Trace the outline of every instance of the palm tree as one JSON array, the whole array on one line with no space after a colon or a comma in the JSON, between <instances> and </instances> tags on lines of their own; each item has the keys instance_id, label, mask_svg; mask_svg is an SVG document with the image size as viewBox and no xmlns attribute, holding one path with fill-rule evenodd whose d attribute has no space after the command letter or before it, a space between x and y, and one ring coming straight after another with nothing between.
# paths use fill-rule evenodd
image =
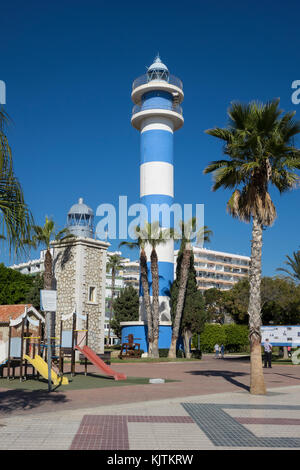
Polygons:
<instances>
[{"instance_id":1,"label":"palm tree","mask_svg":"<svg viewBox=\"0 0 300 470\"><path fill-rule=\"evenodd\" d=\"M29 239L30 230L33 220L31 213L24 200L23 192L20 184L14 173L13 168L12 154L5 131L5 127L9 121L8 115L0 109L0 232L1 230L0 239L8 241L10 255L13 252L17 255L21 253L26 245L25 240Z\"/></svg>"},{"instance_id":2,"label":"palm tree","mask_svg":"<svg viewBox=\"0 0 300 470\"><path fill-rule=\"evenodd\" d=\"M196 237L197 243L205 241L209 243L212 232L207 226L203 226L194 236L193 233L195 232L197 224L197 219L194 217L187 222L181 221L180 226L181 244L178 257L182 257L182 261L180 264L180 275L175 317L173 323L172 336L168 356L170 358L176 358L176 347L179 335L180 328L185 299L191 257L193 250L191 242L192 242L192 237Z\"/></svg>"},{"instance_id":3,"label":"palm tree","mask_svg":"<svg viewBox=\"0 0 300 470\"><path fill-rule=\"evenodd\" d=\"M145 250L146 242L139 226L135 227L136 242L126 242L128 241L121 242L119 246L126 246L132 249L139 249L140 255L140 268L141 282L143 290L143 297L146 315L147 321L148 331L147 335L148 343L148 353L149 357L152 357L153 343L153 336L152 313L150 295L148 275L147 258L146 252Z\"/></svg>"},{"instance_id":4,"label":"palm tree","mask_svg":"<svg viewBox=\"0 0 300 470\"><path fill-rule=\"evenodd\" d=\"M32 235L31 242L29 241L27 242L36 248L40 245L43 245L46 249L45 257L44 262L44 272L43 277L45 290L51 290L53 283L53 260L50 248L51 248L51 241L62 241L73 236L66 227L56 233L55 225L54 221L46 216L44 226L32 225Z\"/></svg>"},{"instance_id":5,"label":"palm tree","mask_svg":"<svg viewBox=\"0 0 300 470\"><path fill-rule=\"evenodd\" d=\"M110 309L109 322L108 341L108 345L110 344L111 326L111 322L113 314L113 302L115 294L115 278L119 271L123 269L122 259L119 255L115 254L109 254L109 259L106 265L106 270L107 272L111 272L112 279L111 290L111 302Z\"/></svg>"},{"instance_id":6,"label":"palm tree","mask_svg":"<svg viewBox=\"0 0 300 470\"><path fill-rule=\"evenodd\" d=\"M44 265L43 282L45 290L51 290L53 287L53 260L50 248L51 248L51 240L62 241L75 235L71 234L67 228L65 228L57 232L56 231L54 221L46 216L44 226L32 225L32 235L31 239L27 240L28 244L36 248L40 245L43 245L46 249L44 261ZM52 312L48 312L48 316L46 319L46 331L49 329L51 337L55 337L55 314ZM51 353L55 353L53 349Z\"/></svg>"},{"instance_id":7,"label":"palm tree","mask_svg":"<svg viewBox=\"0 0 300 470\"><path fill-rule=\"evenodd\" d=\"M249 274L250 292L248 311L249 319L249 334L251 355L250 392L254 394L266 394L262 368L261 347L261 308L260 293L261 271L262 235L264 226L271 226L276 217L276 210L269 193L269 187L273 185L282 193L293 188L300 179L294 171L300 169L300 151L293 144L293 139L300 131L300 123L293 120L295 112L291 112L281 115L282 111L278 108L280 100L276 99L266 104L252 102L246 105L239 103L233 103L228 111L229 123L227 128L214 128L205 132L225 142L223 152L229 158L211 162L204 171L205 175L212 172L214 176L213 192L221 188L234 190L227 205L227 210L232 216L249 223L252 219L251 261Z\"/></svg>"},{"instance_id":8,"label":"palm tree","mask_svg":"<svg viewBox=\"0 0 300 470\"><path fill-rule=\"evenodd\" d=\"M142 233L148 244L151 248L150 262L151 262L152 291L152 316L153 334L152 357L155 358L159 358L159 348L158 344L159 338L159 275L157 247L166 243L174 237L174 229L164 229L160 227L159 222L154 222L150 223L146 222L144 228L142 229Z\"/></svg>"},{"instance_id":9,"label":"palm tree","mask_svg":"<svg viewBox=\"0 0 300 470\"><path fill-rule=\"evenodd\" d=\"M159 281L158 258L156 248L160 245L166 243L169 239L173 238L174 233L173 229L162 229L158 222L150 223L146 222L144 228L136 227L137 242L123 242L119 245L126 245L130 247L141 247L140 258L142 287L144 292L144 299L147 318L148 334L148 351L149 357L158 358L159 356L158 342L159 338ZM147 264L146 247L150 245L151 249L150 260L150 266L152 281L152 309L149 291L148 270Z\"/></svg>"},{"instance_id":10,"label":"palm tree","mask_svg":"<svg viewBox=\"0 0 300 470\"><path fill-rule=\"evenodd\" d=\"M287 277L294 281L298 283L300 282L300 251L296 251L298 252L293 252L293 257L286 255L287 261L285 261L285 264L291 268L291 270L284 268L277 268L277 271L281 271L287 273L288 275Z\"/></svg>"}]
</instances>

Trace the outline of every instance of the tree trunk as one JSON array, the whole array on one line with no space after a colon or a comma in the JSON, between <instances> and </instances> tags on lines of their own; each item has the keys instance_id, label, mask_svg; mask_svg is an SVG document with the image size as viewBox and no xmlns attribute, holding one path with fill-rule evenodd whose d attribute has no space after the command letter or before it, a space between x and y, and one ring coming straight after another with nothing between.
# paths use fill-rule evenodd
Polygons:
<instances>
[{"instance_id":1,"label":"tree trunk","mask_svg":"<svg viewBox=\"0 0 300 470\"><path fill-rule=\"evenodd\" d=\"M49 248L48 247L45 254L44 267L43 281L44 283L44 290L50 290L52 289L53 277L53 271L52 273L53 266L53 262L51 253ZM55 312L51 312L50 314L45 316L45 330L46 332L48 327L46 322L50 321L50 332L51 338L55 338Z\"/></svg>"},{"instance_id":2,"label":"tree trunk","mask_svg":"<svg viewBox=\"0 0 300 470\"><path fill-rule=\"evenodd\" d=\"M185 298L186 293L186 289L188 278L190 262L191 252L191 247L190 243L187 243L183 255L180 271L180 281L177 300L176 307L176 313L175 318L173 323L172 338L170 347L168 355L169 358L176 358L176 346L179 334Z\"/></svg>"},{"instance_id":3,"label":"tree trunk","mask_svg":"<svg viewBox=\"0 0 300 470\"><path fill-rule=\"evenodd\" d=\"M140 257L141 280L143 291L143 295L146 314L148 331L148 353L149 357L152 357L153 351L153 323L151 305L149 289L148 273L147 262L147 258L144 250L141 248Z\"/></svg>"},{"instance_id":4,"label":"tree trunk","mask_svg":"<svg viewBox=\"0 0 300 470\"><path fill-rule=\"evenodd\" d=\"M192 337L192 333L190 330L186 329L184 329L183 332L184 349L185 353L185 357L189 359L191 358L190 345L190 341Z\"/></svg>"},{"instance_id":5,"label":"tree trunk","mask_svg":"<svg viewBox=\"0 0 300 470\"><path fill-rule=\"evenodd\" d=\"M262 236L262 225L255 216L253 218L252 238L251 249L251 258L249 278L250 286L249 307L248 305L249 325L250 353L250 393L259 395L266 394L266 390L265 385L262 367L261 340L261 333L260 329L261 325L261 299L260 295L261 273Z\"/></svg>"},{"instance_id":6,"label":"tree trunk","mask_svg":"<svg viewBox=\"0 0 300 470\"><path fill-rule=\"evenodd\" d=\"M115 271L116 270L112 269L112 277L111 296L111 301L109 318L109 322L108 337L108 348L110 345L111 327L111 322L113 314L113 305L115 290Z\"/></svg>"},{"instance_id":7,"label":"tree trunk","mask_svg":"<svg viewBox=\"0 0 300 470\"><path fill-rule=\"evenodd\" d=\"M152 285L152 293L153 299L152 303L153 315L153 357L158 359L159 355L158 341L159 337L159 285L158 262L158 258L155 249L152 249L151 256L151 263Z\"/></svg>"},{"instance_id":8,"label":"tree trunk","mask_svg":"<svg viewBox=\"0 0 300 470\"><path fill-rule=\"evenodd\" d=\"M44 266L44 272L43 276L44 284L44 289L47 290L51 290L52 288L52 281L53 277L52 272L52 256L50 251L49 248L48 248L45 255Z\"/></svg>"}]
</instances>

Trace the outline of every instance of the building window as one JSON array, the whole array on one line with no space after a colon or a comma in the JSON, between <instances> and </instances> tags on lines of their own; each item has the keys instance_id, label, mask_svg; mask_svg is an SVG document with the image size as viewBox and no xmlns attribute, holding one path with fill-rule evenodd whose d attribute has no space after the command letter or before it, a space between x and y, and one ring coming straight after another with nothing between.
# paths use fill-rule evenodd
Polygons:
<instances>
[{"instance_id":1,"label":"building window","mask_svg":"<svg viewBox=\"0 0 300 470\"><path fill-rule=\"evenodd\" d=\"M94 286L90 286L89 288L88 297L88 301L92 303L95 303L96 301L96 287Z\"/></svg>"}]
</instances>

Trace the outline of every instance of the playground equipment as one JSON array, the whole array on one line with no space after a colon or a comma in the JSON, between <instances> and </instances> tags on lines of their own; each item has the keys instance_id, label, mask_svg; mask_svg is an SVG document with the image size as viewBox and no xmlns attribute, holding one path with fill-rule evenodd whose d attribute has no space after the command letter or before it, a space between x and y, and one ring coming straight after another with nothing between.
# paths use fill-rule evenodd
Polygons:
<instances>
[{"instance_id":1,"label":"playground equipment","mask_svg":"<svg viewBox=\"0 0 300 470\"><path fill-rule=\"evenodd\" d=\"M10 319L8 327L8 340L1 344L0 353L0 370L2 378L4 374L4 368L7 368L7 380L16 379L16 369L19 368L19 377L20 381L26 380L30 376L38 379L41 375L44 379L48 379L48 366L41 356L43 352L48 346L43 340L43 328L45 321L43 317L34 309L34 313L37 320L34 320L29 314L26 306L25 312L16 319ZM68 384L68 380L64 377L60 377L59 371L55 369L55 364L51 364L51 380L55 385L64 384ZM29 366L32 370L31 374L27 374Z\"/></svg>"},{"instance_id":2,"label":"playground equipment","mask_svg":"<svg viewBox=\"0 0 300 470\"><path fill-rule=\"evenodd\" d=\"M85 367L84 370L87 376L87 369L88 361L92 363L96 368L108 375L114 377L115 380L125 380L127 379L126 375L116 372L103 361L88 345L88 315L82 315L74 312L69 315L63 315L61 320L59 366L61 372L63 372L64 364L64 357L68 355L71 359L71 375L75 376L75 358L76 350L83 355ZM85 329L76 329L77 319L78 318L85 321ZM72 329L63 329L63 322L72 319Z\"/></svg>"},{"instance_id":3,"label":"playground equipment","mask_svg":"<svg viewBox=\"0 0 300 470\"><path fill-rule=\"evenodd\" d=\"M75 370L76 360L76 346L85 342L86 346L88 343L88 315L83 315L73 312L69 315L62 315L61 319L60 328L60 335L59 358L59 369L63 374L64 368L64 361L65 357L69 357L71 362L71 376L74 376L76 372ZM85 320L85 329L76 329L77 319ZM63 322L72 319L72 329L63 329ZM87 358L85 358L84 366L84 372L87 376Z\"/></svg>"},{"instance_id":4,"label":"playground equipment","mask_svg":"<svg viewBox=\"0 0 300 470\"><path fill-rule=\"evenodd\" d=\"M91 362L100 370L106 374L106 375L113 376L115 380L126 380L127 378L126 374L119 373L115 371L102 360L96 353L87 346L83 346L83 349L76 345L76 349L77 349Z\"/></svg>"},{"instance_id":5,"label":"playground equipment","mask_svg":"<svg viewBox=\"0 0 300 470\"><path fill-rule=\"evenodd\" d=\"M41 315L36 321L30 317L26 307L25 312L16 319L10 319L9 326L9 331L7 345L7 357L5 365L7 368L7 379L14 379L16 376L16 369L18 366L20 371L19 376L20 381L26 380L28 373L28 369L29 365L27 359L23 358L26 354L33 356L40 351L40 347L42 335L42 324L44 320ZM35 370L32 366L32 376L35 376L34 372ZM37 370L37 379L39 375Z\"/></svg>"},{"instance_id":6,"label":"playground equipment","mask_svg":"<svg viewBox=\"0 0 300 470\"><path fill-rule=\"evenodd\" d=\"M127 334L129 335L125 338L129 341L126 343L122 343L121 349L120 351L119 358L121 359L124 357L136 358L140 358L141 356L140 343L136 343L136 339L141 339L139 338L134 339L134 338L133 334Z\"/></svg>"},{"instance_id":7,"label":"playground equipment","mask_svg":"<svg viewBox=\"0 0 300 470\"><path fill-rule=\"evenodd\" d=\"M37 355L33 357L28 356L24 354L24 359L32 364L35 369L44 377L42 378L48 379L48 367L47 363L43 360L41 356ZM54 371L52 366L51 371L51 381L52 381L54 385L67 385L69 382L67 378L62 376L61 376Z\"/></svg>"}]
</instances>

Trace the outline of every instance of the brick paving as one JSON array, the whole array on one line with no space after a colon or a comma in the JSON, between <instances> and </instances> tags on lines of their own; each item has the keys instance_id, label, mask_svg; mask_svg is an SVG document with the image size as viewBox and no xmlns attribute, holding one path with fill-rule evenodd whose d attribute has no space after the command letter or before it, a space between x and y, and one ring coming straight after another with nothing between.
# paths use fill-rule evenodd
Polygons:
<instances>
[{"instance_id":1,"label":"brick paving","mask_svg":"<svg viewBox=\"0 0 300 470\"><path fill-rule=\"evenodd\" d=\"M57 411L61 410L82 408L96 406L122 404L144 401L183 397L223 392L244 390L249 391L250 375L250 362L239 358L215 359L211 356L205 356L201 361L184 363L141 363L113 364L113 368L118 372L124 373L129 377L138 377L161 378L179 381L160 384L127 386L98 389L74 390L68 391L66 386L62 393L59 388L49 396L47 392L30 393L18 391L9 392L5 389L0 390L0 415L9 411L15 413L27 413L29 407L31 413L52 411L54 404ZM276 387L300 384L300 367L274 364L273 369L264 369L265 382L268 389ZM89 372L99 373L93 366L89 366Z\"/></svg>"},{"instance_id":2,"label":"brick paving","mask_svg":"<svg viewBox=\"0 0 300 470\"><path fill-rule=\"evenodd\" d=\"M266 396L256 396L249 394L249 362L237 359L217 360L205 356L202 361L185 363L135 364L115 364L115 369L130 376L172 379L178 381L162 384L136 385L89 390L78 390L38 394L31 392L0 390L0 450L38 449L101 450L158 450L271 449L300 449L300 368L296 366L282 366L274 364L273 369L265 369L264 373L268 392Z\"/></svg>"}]
</instances>

